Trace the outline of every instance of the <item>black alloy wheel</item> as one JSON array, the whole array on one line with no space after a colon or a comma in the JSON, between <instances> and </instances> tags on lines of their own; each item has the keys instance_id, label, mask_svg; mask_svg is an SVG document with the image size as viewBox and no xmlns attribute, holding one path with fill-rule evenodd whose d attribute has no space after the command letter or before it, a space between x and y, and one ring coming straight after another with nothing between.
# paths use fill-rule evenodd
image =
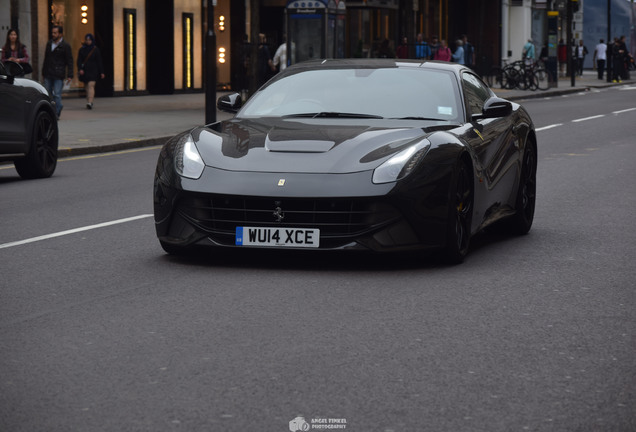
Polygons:
<instances>
[{"instance_id":1,"label":"black alloy wheel","mask_svg":"<svg viewBox=\"0 0 636 432\"><path fill-rule=\"evenodd\" d=\"M19 175L23 178L29 179L50 177L54 173L57 163L58 141L58 131L56 123L51 114L45 111L40 111L37 115L34 124L31 140L31 145L28 153L25 157L14 162L15 167Z\"/></svg>"},{"instance_id":2,"label":"black alloy wheel","mask_svg":"<svg viewBox=\"0 0 636 432\"><path fill-rule=\"evenodd\" d=\"M536 199L536 182L537 156L535 148L532 142L528 141L524 153L516 201L516 213L510 220L510 232L514 234L521 235L528 233L532 225L534 216Z\"/></svg>"},{"instance_id":3,"label":"black alloy wheel","mask_svg":"<svg viewBox=\"0 0 636 432\"><path fill-rule=\"evenodd\" d=\"M473 189L473 183L471 170L467 162L461 160L456 168L455 181L452 191L449 213L447 239L445 254L448 263L457 264L462 262L468 252L471 234L471 228L474 196Z\"/></svg>"}]
</instances>

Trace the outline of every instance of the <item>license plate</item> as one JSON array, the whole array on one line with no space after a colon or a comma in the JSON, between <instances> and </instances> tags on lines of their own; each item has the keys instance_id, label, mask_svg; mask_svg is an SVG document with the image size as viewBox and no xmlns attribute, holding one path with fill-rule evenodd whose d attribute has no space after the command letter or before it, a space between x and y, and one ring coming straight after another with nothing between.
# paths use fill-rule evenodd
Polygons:
<instances>
[{"instance_id":1,"label":"license plate","mask_svg":"<svg viewBox=\"0 0 636 432\"><path fill-rule=\"evenodd\" d=\"M320 229L302 228L283 228L255 227L236 227L235 245L240 246L261 246L319 248Z\"/></svg>"}]
</instances>

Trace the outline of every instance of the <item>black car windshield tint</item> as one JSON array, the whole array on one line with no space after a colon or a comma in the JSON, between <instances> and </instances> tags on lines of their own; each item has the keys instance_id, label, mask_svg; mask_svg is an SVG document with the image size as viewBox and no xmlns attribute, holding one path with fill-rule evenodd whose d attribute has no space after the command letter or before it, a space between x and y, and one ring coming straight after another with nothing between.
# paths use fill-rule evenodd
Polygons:
<instances>
[{"instance_id":1,"label":"black car windshield tint","mask_svg":"<svg viewBox=\"0 0 636 432\"><path fill-rule=\"evenodd\" d=\"M357 69L309 70L290 75L272 83L252 97L240 113L239 117L279 117L308 116L317 113L344 113L386 118L425 119L437 119L441 121L458 122L461 114L457 85L453 74L445 71L416 68L382 68L378 69Z\"/></svg>"}]
</instances>

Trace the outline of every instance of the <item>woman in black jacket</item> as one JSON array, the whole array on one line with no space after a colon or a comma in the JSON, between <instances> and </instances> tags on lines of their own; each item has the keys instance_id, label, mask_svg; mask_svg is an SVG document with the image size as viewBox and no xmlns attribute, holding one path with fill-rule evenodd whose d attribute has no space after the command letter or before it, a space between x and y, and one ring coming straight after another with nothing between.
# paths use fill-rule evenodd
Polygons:
<instances>
[{"instance_id":1,"label":"woman in black jacket","mask_svg":"<svg viewBox=\"0 0 636 432\"><path fill-rule=\"evenodd\" d=\"M77 62L78 68L79 80L84 82L86 95L87 104L86 105L87 109L92 109L95 92L95 85L98 78L104 79L104 73L101 55L99 49L95 44L93 35L89 33L85 37L85 41L83 45L79 50Z\"/></svg>"}]
</instances>

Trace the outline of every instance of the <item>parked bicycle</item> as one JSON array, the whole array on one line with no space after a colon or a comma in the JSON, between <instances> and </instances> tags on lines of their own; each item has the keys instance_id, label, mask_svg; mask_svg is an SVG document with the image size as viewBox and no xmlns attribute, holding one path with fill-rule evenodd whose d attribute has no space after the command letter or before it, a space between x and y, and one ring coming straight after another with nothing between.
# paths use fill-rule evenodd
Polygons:
<instances>
[{"instance_id":1,"label":"parked bicycle","mask_svg":"<svg viewBox=\"0 0 636 432\"><path fill-rule=\"evenodd\" d=\"M504 59L503 67L497 66L493 66L485 77L489 86L494 88L496 87L504 89L538 90L548 90L551 74L543 65L538 62L527 64L522 61L516 61L510 64Z\"/></svg>"}]
</instances>

